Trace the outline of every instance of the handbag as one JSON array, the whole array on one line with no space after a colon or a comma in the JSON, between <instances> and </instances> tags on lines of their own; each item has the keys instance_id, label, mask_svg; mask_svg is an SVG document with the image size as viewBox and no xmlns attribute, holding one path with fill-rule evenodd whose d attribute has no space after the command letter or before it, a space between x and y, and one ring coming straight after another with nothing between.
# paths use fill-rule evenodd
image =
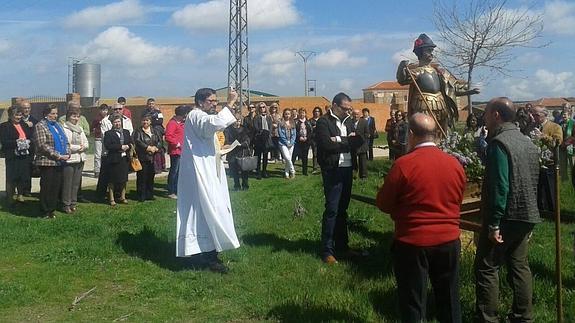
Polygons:
<instances>
[{"instance_id":1,"label":"handbag","mask_svg":"<svg viewBox=\"0 0 575 323\"><path fill-rule=\"evenodd\" d=\"M236 157L236 158L238 165L242 172L249 172L254 170L258 168L257 167L258 157L253 155L250 151L250 156L238 157Z\"/></svg>"},{"instance_id":2,"label":"handbag","mask_svg":"<svg viewBox=\"0 0 575 323\"><path fill-rule=\"evenodd\" d=\"M133 156L130 162L130 167L132 171L136 172L142 170L142 166L138 158Z\"/></svg>"},{"instance_id":3,"label":"handbag","mask_svg":"<svg viewBox=\"0 0 575 323\"><path fill-rule=\"evenodd\" d=\"M130 167L132 171L136 172L142 170L142 166L133 147L131 147L131 154L132 156L130 160Z\"/></svg>"}]
</instances>

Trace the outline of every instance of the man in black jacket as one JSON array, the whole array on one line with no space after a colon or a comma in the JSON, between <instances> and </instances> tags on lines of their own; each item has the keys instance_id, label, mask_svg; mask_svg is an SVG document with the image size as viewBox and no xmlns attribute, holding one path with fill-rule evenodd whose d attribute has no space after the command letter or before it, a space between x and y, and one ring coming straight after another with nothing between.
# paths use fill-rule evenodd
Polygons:
<instances>
[{"instance_id":1,"label":"man in black jacket","mask_svg":"<svg viewBox=\"0 0 575 323\"><path fill-rule=\"evenodd\" d=\"M316 122L315 137L317 142L318 162L321 167L325 199L325 210L323 214L321 241L321 256L323 261L328 264L338 263L334 255L350 256L354 254L349 248L348 243L347 216L347 209L350 201L352 184L352 169L351 150L362 144L362 139L353 132L353 125L349 113L351 106L351 100L349 96L343 93L339 93L333 99L331 109Z\"/></svg>"},{"instance_id":2,"label":"man in black jacket","mask_svg":"<svg viewBox=\"0 0 575 323\"><path fill-rule=\"evenodd\" d=\"M353 132L363 140L363 144L352 151L352 158L353 170L358 172L360 179L366 179L368 174L367 170L368 150L368 139L370 135L368 124L368 122L363 118L359 109L354 109L352 113Z\"/></svg>"}]
</instances>

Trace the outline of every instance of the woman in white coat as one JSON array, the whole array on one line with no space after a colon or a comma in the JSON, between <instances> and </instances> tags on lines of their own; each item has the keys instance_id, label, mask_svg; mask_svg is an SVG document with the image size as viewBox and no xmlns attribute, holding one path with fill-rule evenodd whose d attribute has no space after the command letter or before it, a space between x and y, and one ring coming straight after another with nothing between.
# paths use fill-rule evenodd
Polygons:
<instances>
[{"instance_id":1,"label":"woman in white coat","mask_svg":"<svg viewBox=\"0 0 575 323\"><path fill-rule=\"evenodd\" d=\"M64 131L68 140L70 151L70 157L64 165L63 172L62 194L63 212L68 214L76 212L78 192L80 188L83 168L86 157L85 151L88 149L89 145L86 135L79 124L80 116L80 108L73 106L68 108L66 116L66 121L63 126Z\"/></svg>"}]
</instances>

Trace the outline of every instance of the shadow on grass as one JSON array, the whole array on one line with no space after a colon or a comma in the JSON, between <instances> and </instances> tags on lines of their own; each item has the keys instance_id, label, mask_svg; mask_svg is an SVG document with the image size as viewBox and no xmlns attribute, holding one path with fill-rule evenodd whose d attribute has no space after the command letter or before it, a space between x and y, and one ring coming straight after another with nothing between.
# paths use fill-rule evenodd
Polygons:
<instances>
[{"instance_id":1,"label":"shadow on grass","mask_svg":"<svg viewBox=\"0 0 575 323\"><path fill-rule=\"evenodd\" d=\"M532 275L537 277L540 279L544 279L550 282L555 284L557 280L556 278L555 265L553 264L550 266L544 263L537 259L533 259L529 261L529 265L532 272ZM575 288L575 278L571 276L571 277L566 276L563 272L562 277L563 288L570 289ZM565 262L565 259L562 261Z\"/></svg>"},{"instance_id":2,"label":"shadow on grass","mask_svg":"<svg viewBox=\"0 0 575 323\"><path fill-rule=\"evenodd\" d=\"M378 241L378 244L373 247L369 250L369 256L350 262L351 269L356 274L368 279L386 277L392 275L392 262L390 248L394 234L390 231L382 232L371 231L362 225L350 225L349 230L371 240Z\"/></svg>"},{"instance_id":3,"label":"shadow on grass","mask_svg":"<svg viewBox=\"0 0 575 323\"><path fill-rule=\"evenodd\" d=\"M329 321L346 322L362 322L366 320L344 310L339 310L313 305L296 304L292 302L273 307L268 314L269 318L283 322L325 322Z\"/></svg>"},{"instance_id":4,"label":"shadow on grass","mask_svg":"<svg viewBox=\"0 0 575 323\"><path fill-rule=\"evenodd\" d=\"M14 203L9 207L5 201L2 205L2 211L16 216L26 217L33 218L42 218L44 215L41 209L39 200L36 199L32 200L27 200L24 202L18 202L14 201Z\"/></svg>"},{"instance_id":5,"label":"shadow on grass","mask_svg":"<svg viewBox=\"0 0 575 323\"><path fill-rule=\"evenodd\" d=\"M290 252L303 252L318 255L319 245L319 241L305 239L295 240L290 240L279 237L275 234L263 233L259 233L255 234L248 234L243 236L242 239L245 244L253 246L271 246L275 252L282 250Z\"/></svg>"},{"instance_id":6,"label":"shadow on grass","mask_svg":"<svg viewBox=\"0 0 575 323\"><path fill-rule=\"evenodd\" d=\"M140 233L131 233L124 231L119 233L116 243L120 245L127 254L152 262L162 268L174 271L178 271L194 269L202 269L206 266L201 260L200 256L181 258L175 256L176 251L175 242L167 241L157 237L156 233L146 226Z\"/></svg>"},{"instance_id":7,"label":"shadow on grass","mask_svg":"<svg viewBox=\"0 0 575 323\"><path fill-rule=\"evenodd\" d=\"M369 299L375 312L382 318L386 321L393 322L399 322L400 318L398 314L399 312L399 307L397 291L394 289L388 289L386 290L374 290L369 293Z\"/></svg>"}]
</instances>

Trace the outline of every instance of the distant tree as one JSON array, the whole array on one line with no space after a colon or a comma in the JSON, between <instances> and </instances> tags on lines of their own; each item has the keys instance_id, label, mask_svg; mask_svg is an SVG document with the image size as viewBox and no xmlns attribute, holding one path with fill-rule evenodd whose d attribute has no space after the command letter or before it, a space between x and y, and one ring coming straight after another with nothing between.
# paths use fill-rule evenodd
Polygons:
<instances>
[{"instance_id":1,"label":"distant tree","mask_svg":"<svg viewBox=\"0 0 575 323\"><path fill-rule=\"evenodd\" d=\"M497 74L509 75L510 70L508 66L514 57L511 50L518 47L528 47L537 48L546 46L547 44L532 45L533 41L541 37L543 26L542 15L527 8L517 9L506 9L507 0L474 0L464 1L452 0L448 1L440 0L434 0L433 22L444 45L440 56L443 64L453 69L458 73L467 78L467 82L471 87L475 68L485 68ZM471 113L471 98L469 97L469 110Z\"/></svg>"}]
</instances>

